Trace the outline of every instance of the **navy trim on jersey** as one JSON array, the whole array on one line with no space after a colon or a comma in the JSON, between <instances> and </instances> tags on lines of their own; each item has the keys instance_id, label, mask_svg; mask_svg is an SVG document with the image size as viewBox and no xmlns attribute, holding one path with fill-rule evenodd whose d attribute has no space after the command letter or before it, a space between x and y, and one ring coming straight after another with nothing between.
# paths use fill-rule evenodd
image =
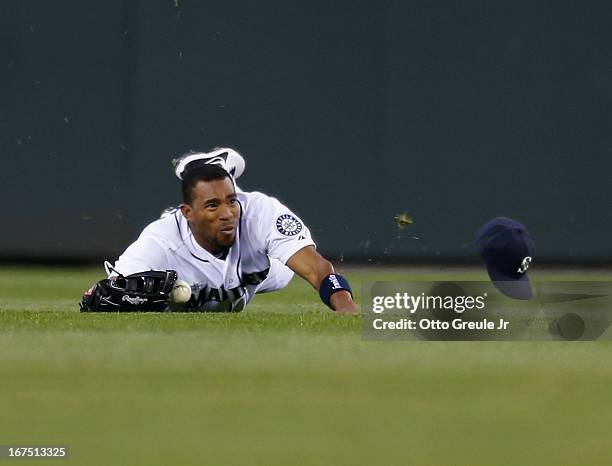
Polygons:
<instances>
[{"instance_id":1,"label":"navy trim on jersey","mask_svg":"<svg viewBox=\"0 0 612 466\"><path fill-rule=\"evenodd\" d=\"M183 240L181 227L180 226L180 221L178 218L177 213L179 212L175 212L175 216L174 214L176 224L179 232L179 237Z\"/></svg>"},{"instance_id":2,"label":"navy trim on jersey","mask_svg":"<svg viewBox=\"0 0 612 466\"><path fill-rule=\"evenodd\" d=\"M190 251L191 256L198 260L202 262L209 263L209 261L205 259L203 259L195 255L191 252Z\"/></svg>"},{"instance_id":3,"label":"navy trim on jersey","mask_svg":"<svg viewBox=\"0 0 612 466\"><path fill-rule=\"evenodd\" d=\"M237 198L238 205L239 203L240 208L239 227L236 239L237 243L239 241L242 230L243 207L238 199ZM244 286L240 272L241 255L241 251L240 251L236 267L236 271L240 286Z\"/></svg>"}]
</instances>

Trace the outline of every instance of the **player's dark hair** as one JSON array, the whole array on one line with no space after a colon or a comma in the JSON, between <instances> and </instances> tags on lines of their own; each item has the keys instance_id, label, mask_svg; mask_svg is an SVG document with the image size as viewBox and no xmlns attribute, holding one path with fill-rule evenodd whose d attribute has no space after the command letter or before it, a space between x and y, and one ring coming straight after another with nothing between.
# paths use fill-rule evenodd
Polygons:
<instances>
[{"instance_id":1,"label":"player's dark hair","mask_svg":"<svg viewBox=\"0 0 612 466\"><path fill-rule=\"evenodd\" d=\"M206 182L225 179L226 177L231 179L229 173L220 166L216 164L204 164L192 168L188 165L183 174L182 183L183 202L186 204L191 204L193 199L192 194L194 189L198 182L202 181Z\"/></svg>"}]
</instances>

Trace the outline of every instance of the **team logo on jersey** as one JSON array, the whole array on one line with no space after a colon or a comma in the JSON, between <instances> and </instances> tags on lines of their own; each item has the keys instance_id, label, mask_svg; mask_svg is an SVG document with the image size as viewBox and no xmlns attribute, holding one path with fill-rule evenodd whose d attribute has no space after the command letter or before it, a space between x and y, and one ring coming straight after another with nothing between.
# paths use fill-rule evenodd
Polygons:
<instances>
[{"instance_id":1,"label":"team logo on jersey","mask_svg":"<svg viewBox=\"0 0 612 466\"><path fill-rule=\"evenodd\" d=\"M302 223L294 216L290 214L283 214L277 218L276 223L276 227L278 231L282 234L286 236L294 236L301 232L303 227Z\"/></svg>"}]
</instances>

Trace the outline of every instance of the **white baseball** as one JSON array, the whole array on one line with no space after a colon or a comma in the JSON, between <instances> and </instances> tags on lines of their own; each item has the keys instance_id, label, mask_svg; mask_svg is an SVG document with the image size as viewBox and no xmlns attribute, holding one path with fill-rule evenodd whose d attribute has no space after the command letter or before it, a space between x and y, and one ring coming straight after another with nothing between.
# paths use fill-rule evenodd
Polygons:
<instances>
[{"instance_id":1,"label":"white baseball","mask_svg":"<svg viewBox=\"0 0 612 466\"><path fill-rule=\"evenodd\" d=\"M180 304L187 302L191 297L192 291L190 285L186 282L182 280L177 280L173 288L170 293L170 300L175 303Z\"/></svg>"}]
</instances>

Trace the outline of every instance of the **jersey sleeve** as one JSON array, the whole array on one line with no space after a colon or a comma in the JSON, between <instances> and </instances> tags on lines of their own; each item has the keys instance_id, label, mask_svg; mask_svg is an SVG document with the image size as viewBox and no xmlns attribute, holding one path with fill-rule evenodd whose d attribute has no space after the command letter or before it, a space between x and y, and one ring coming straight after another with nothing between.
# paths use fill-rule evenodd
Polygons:
<instances>
[{"instance_id":1,"label":"jersey sleeve","mask_svg":"<svg viewBox=\"0 0 612 466\"><path fill-rule=\"evenodd\" d=\"M115 267L116 271L124 275L128 275L140 272L152 270L166 270L170 268L167 256L167 249L159 241L152 237L148 236L141 236L124 251L116 262Z\"/></svg>"},{"instance_id":2,"label":"jersey sleeve","mask_svg":"<svg viewBox=\"0 0 612 466\"><path fill-rule=\"evenodd\" d=\"M303 248L311 245L316 246L306 225L298 216L276 199L260 194L257 204L258 220L258 230L264 242L266 251L268 255L284 264L297 252Z\"/></svg>"}]
</instances>

